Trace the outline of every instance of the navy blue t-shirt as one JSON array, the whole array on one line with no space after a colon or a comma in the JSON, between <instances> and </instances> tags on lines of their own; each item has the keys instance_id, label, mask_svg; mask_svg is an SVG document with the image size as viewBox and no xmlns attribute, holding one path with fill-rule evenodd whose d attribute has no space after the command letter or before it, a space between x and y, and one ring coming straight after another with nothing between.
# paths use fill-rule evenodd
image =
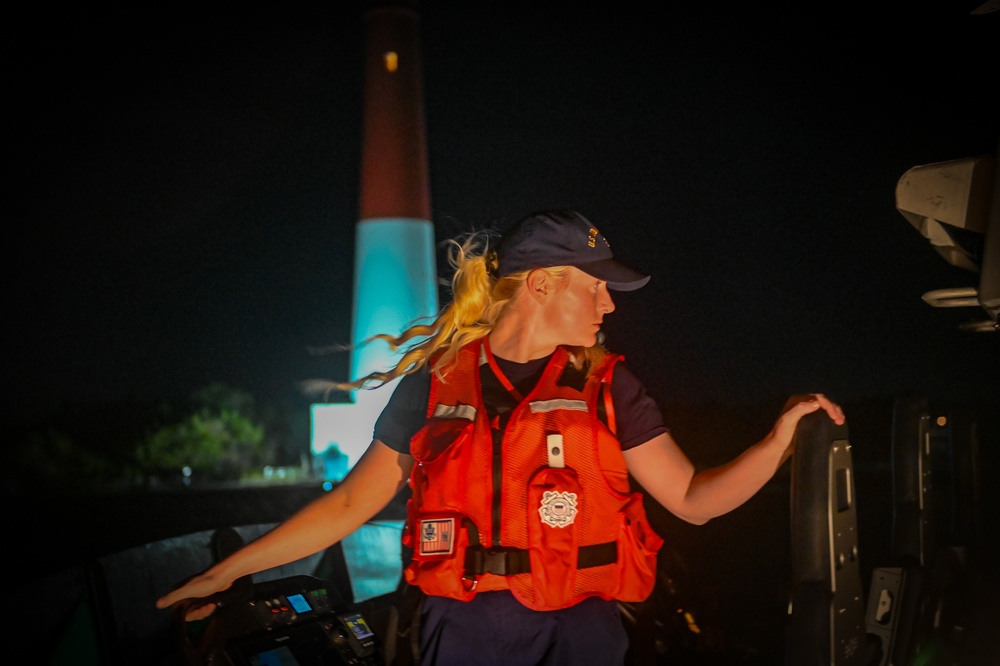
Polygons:
<instances>
[{"instance_id":1,"label":"navy blue t-shirt","mask_svg":"<svg viewBox=\"0 0 1000 666\"><path fill-rule=\"evenodd\" d=\"M622 360L615 365L611 383L611 393L618 438L624 451L644 443L660 434L668 432L658 405L647 393L641 382L628 368ZM374 437L399 453L409 453L410 440L425 424L430 390L430 370L426 366L401 379L374 427ZM521 395L527 395L537 383L551 356L522 363L518 363L495 357L498 366Z\"/></svg>"}]
</instances>

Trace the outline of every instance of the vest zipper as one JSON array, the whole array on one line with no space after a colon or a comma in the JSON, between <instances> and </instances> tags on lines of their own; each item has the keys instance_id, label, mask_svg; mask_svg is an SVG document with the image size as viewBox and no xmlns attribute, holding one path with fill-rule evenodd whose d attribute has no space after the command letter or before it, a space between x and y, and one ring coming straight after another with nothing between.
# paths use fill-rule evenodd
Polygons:
<instances>
[{"instance_id":1,"label":"vest zipper","mask_svg":"<svg viewBox=\"0 0 1000 666\"><path fill-rule=\"evenodd\" d=\"M492 478L493 488L491 546L497 547L502 546L501 539L502 466L502 442L506 424L513 412L505 414L506 418L499 419L497 428L491 428L493 444L492 459ZM515 399L519 406L523 399L521 395L498 366L489 344L489 337L485 336L482 340L483 349L490 368L494 375Z\"/></svg>"},{"instance_id":2,"label":"vest zipper","mask_svg":"<svg viewBox=\"0 0 1000 666\"><path fill-rule=\"evenodd\" d=\"M503 430L499 428L491 428L493 444L492 467L492 478L493 486L491 546L502 546L500 524L501 526L502 464L502 448Z\"/></svg>"}]
</instances>

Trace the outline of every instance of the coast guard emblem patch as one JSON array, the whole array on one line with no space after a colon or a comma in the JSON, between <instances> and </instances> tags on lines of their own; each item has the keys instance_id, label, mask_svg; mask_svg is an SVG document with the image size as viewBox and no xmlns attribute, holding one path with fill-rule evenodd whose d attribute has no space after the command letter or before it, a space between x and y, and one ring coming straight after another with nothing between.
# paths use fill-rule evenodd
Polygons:
<instances>
[{"instance_id":1,"label":"coast guard emblem patch","mask_svg":"<svg viewBox=\"0 0 1000 666\"><path fill-rule=\"evenodd\" d=\"M569 492L545 491L538 511L543 523L553 527L563 528L573 523L577 512L577 494Z\"/></svg>"}]
</instances>

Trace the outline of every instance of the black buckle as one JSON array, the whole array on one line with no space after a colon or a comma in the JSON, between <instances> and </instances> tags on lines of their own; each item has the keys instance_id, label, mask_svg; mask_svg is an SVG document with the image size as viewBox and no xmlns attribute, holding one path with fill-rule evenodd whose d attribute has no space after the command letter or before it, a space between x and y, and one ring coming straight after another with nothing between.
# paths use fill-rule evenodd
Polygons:
<instances>
[{"instance_id":1,"label":"black buckle","mask_svg":"<svg viewBox=\"0 0 1000 666\"><path fill-rule=\"evenodd\" d=\"M527 552L512 548L491 548L487 549L479 547L480 548L470 548L467 552L467 570L476 575L487 573L502 576L512 575L525 572L520 564L521 554Z\"/></svg>"},{"instance_id":2,"label":"black buckle","mask_svg":"<svg viewBox=\"0 0 1000 666\"><path fill-rule=\"evenodd\" d=\"M506 576L508 568L508 551L497 549L489 549L484 552L484 559L482 565L483 571L502 576Z\"/></svg>"}]
</instances>

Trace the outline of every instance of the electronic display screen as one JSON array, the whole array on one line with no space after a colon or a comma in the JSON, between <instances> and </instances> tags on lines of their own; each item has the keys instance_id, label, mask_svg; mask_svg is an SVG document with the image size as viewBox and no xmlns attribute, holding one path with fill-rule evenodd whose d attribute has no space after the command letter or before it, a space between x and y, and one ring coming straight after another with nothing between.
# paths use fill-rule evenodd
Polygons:
<instances>
[{"instance_id":1,"label":"electronic display screen","mask_svg":"<svg viewBox=\"0 0 1000 666\"><path fill-rule=\"evenodd\" d=\"M300 662L295 658L293 654L287 646L280 646L280 647L262 652L251 656L250 661L251 666L300 666Z\"/></svg>"},{"instance_id":2,"label":"electronic display screen","mask_svg":"<svg viewBox=\"0 0 1000 666\"><path fill-rule=\"evenodd\" d=\"M289 603L295 611L295 612L300 614L308 612L312 610L312 608L301 593L287 596L287 599Z\"/></svg>"},{"instance_id":3,"label":"electronic display screen","mask_svg":"<svg viewBox=\"0 0 1000 666\"><path fill-rule=\"evenodd\" d=\"M346 625L359 640L363 640L374 636L372 631L368 626L361 614L355 613L341 616L342 620Z\"/></svg>"}]
</instances>

